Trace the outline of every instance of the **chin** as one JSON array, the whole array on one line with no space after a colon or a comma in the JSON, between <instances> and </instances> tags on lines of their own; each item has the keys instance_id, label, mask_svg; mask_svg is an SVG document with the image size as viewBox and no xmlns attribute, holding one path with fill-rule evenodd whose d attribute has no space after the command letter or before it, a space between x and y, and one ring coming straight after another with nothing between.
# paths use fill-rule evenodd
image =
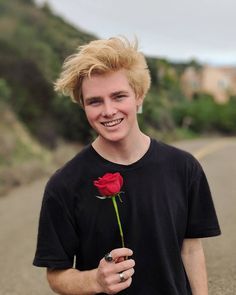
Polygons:
<instances>
[{"instance_id":1,"label":"chin","mask_svg":"<svg viewBox=\"0 0 236 295\"><path fill-rule=\"evenodd\" d=\"M112 143L117 143L123 141L128 137L124 136L118 135L113 135L105 136L101 134L99 135L102 139L102 140Z\"/></svg>"}]
</instances>

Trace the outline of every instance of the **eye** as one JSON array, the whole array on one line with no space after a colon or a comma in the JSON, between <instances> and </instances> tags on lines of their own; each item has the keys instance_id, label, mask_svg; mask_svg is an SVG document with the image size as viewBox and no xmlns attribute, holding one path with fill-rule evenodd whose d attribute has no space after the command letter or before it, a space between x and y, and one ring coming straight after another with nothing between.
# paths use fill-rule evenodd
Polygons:
<instances>
[{"instance_id":1,"label":"eye","mask_svg":"<svg viewBox=\"0 0 236 295\"><path fill-rule=\"evenodd\" d=\"M99 101L93 101L88 104L92 105L96 105L100 103Z\"/></svg>"},{"instance_id":2,"label":"eye","mask_svg":"<svg viewBox=\"0 0 236 295\"><path fill-rule=\"evenodd\" d=\"M118 95L114 98L118 101L124 100L123 99L127 96L124 94L120 94Z\"/></svg>"},{"instance_id":3,"label":"eye","mask_svg":"<svg viewBox=\"0 0 236 295\"><path fill-rule=\"evenodd\" d=\"M87 105L96 106L100 104L101 104L101 100L99 99L93 98L95 99L91 99L87 101Z\"/></svg>"}]
</instances>

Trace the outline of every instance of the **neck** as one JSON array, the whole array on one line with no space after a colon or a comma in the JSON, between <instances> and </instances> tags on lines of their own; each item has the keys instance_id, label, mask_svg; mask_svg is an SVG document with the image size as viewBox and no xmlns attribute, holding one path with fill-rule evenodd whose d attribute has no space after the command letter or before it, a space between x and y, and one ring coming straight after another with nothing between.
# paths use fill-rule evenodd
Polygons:
<instances>
[{"instance_id":1,"label":"neck","mask_svg":"<svg viewBox=\"0 0 236 295\"><path fill-rule=\"evenodd\" d=\"M128 140L117 142L108 141L99 136L97 138L92 145L95 150L104 158L114 163L122 164L127 165L131 164L137 161L145 154L149 147L150 143L150 138L146 135L140 132L134 141Z\"/></svg>"}]
</instances>

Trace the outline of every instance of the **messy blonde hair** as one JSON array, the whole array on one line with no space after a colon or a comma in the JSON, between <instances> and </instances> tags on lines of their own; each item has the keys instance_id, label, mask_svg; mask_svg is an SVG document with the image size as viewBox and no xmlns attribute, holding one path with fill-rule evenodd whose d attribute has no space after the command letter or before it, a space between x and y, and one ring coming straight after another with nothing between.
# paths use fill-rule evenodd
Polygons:
<instances>
[{"instance_id":1,"label":"messy blonde hair","mask_svg":"<svg viewBox=\"0 0 236 295\"><path fill-rule=\"evenodd\" d=\"M138 44L137 39L132 43L123 37L114 37L109 39L92 41L86 45L78 47L78 52L68 57L63 64L63 70L55 84L55 90L71 97L74 102L78 102L83 105L82 88L82 82L85 77L89 77L93 74L104 74L117 71L123 69L125 70L129 83L134 92L137 97L144 97L146 94L150 86L150 75L144 55L138 51Z\"/></svg>"}]
</instances>

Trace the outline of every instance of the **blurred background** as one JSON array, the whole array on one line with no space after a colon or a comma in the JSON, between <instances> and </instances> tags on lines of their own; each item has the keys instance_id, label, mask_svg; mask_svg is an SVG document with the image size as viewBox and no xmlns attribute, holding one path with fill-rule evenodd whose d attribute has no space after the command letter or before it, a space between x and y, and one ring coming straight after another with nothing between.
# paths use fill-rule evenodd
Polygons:
<instances>
[{"instance_id":1,"label":"blurred background","mask_svg":"<svg viewBox=\"0 0 236 295\"><path fill-rule=\"evenodd\" d=\"M236 294L236 267L232 257L235 253L235 238L232 227L235 222L235 212L236 140L236 42L235 36L236 19L234 15L236 4L234 0L217 1L207 0L192 1L150 0L143 2L121 0L114 2L106 0L93 1L89 0L34 1L30 0L0 0L0 231L0 259L3 263L0 272L1 294L51 294L43 279L43 272L33 269L31 265L34 253L38 217L44 184L49 175L92 140L94 135L87 124L84 113L78 105L71 102L69 98L57 95L53 90L53 83L58 76L64 59L75 51L77 47L97 38L106 38L117 35L123 35L131 39L138 37L140 49L146 56L152 79L152 85L143 107L143 112L139 117L141 129L152 137L176 145L193 153L202 163L207 173L214 195L216 207L225 236L219 241L206 242L209 260L210 284L210 294ZM13 267L19 263L18 271Z\"/></svg>"}]
</instances>

